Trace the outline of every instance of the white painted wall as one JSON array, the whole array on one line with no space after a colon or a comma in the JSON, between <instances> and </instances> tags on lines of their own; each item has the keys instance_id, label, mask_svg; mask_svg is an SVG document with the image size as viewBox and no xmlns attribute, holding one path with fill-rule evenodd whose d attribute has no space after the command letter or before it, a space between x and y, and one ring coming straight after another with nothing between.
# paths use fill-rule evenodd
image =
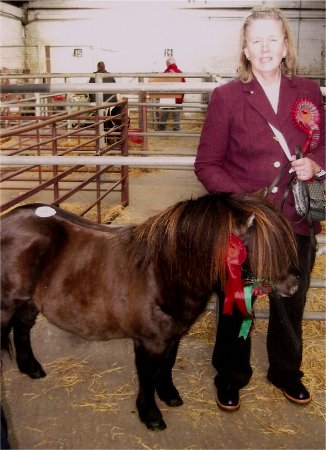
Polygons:
<instances>
[{"instance_id":1,"label":"white painted wall","mask_svg":"<svg viewBox=\"0 0 326 450\"><path fill-rule=\"evenodd\" d=\"M2 9L2 5L0 5L0 43L2 50L0 53L0 68L4 68L10 70L18 68L23 68L25 63L24 38L24 31L21 23L22 13L16 8L5 5Z\"/></svg>"},{"instance_id":2,"label":"white painted wall","mask_svg":"<svg viewBox=\"0 0 326 450\"><path fill-rule=\"evenodd\" d=\"M74 3L89 9L71 8L72 2L68 0L42 2L37 0L30 2L25 30L27 48L30 52L27 63L33 72L46 72L45 47L50 46L51 72L94 72L97 61L104 60L110 72L159 72L165 69L164 49L172 48L178 65L185 72L212 72L221 75L233 75L237 64L239 31L243 19L250 9L258 1L189 1L185 0L173 1L79 1ZM299 68L301 73L324 76L325 18L325 4L321 1L284 1L272 3L284 4L284 10L290 20L299 56ZM17 31L5 21L6 36L9 41ZM73 55L73 48L83 48L83 57L77 59ZM304 6L315 5L315 8L298 11L300 4ZM286 9L292 5L295 9Z\"/></svg>"}]
</instances>

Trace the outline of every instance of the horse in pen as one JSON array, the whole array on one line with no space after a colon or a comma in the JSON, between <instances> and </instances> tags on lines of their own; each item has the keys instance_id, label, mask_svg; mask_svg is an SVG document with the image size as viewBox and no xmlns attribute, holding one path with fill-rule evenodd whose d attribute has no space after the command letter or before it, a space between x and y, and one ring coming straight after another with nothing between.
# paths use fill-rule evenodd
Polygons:
<instances>
[{"instance_id":1,"label":"horse in pen","mask_svg":"<svg viewBox=\"0 0 326 450\"><path fill-rule=\"evenodd\" d=\"M180 340L203 311L216 287L224 288L227 280L226 260L231 237L235 237L245 244L246 252L245 270L253 278L270 280L277 296L290 296L298 288L296 247L290 225L280 210L260 194L247 195L233 194L209 194L198 198L179 202L141 224L124 227L111 227L96 224L56 207L42 204L23 205L1 217L1 287L2 291L1 316L2 348L10 350L10 331L12 330L18 368L32 378L40 378L46 375L32 351L30 333L39 312L59 328L91 340L108 340L114 338L133 338L139 388L136 403L140 419L151 430L162 430L167 427L155 400L155 394L169 406L175 407L184 403L172 381L172 371L176 358Z\"/></svg>"}]
</instances>

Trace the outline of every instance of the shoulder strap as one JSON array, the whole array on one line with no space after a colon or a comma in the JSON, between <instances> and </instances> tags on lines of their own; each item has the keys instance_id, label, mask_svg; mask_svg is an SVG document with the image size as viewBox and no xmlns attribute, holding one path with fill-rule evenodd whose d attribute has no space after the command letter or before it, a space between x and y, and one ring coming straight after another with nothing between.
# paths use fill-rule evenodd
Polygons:
<instances>
[{"instance_id":1,"label":"shoulder strap","mask_svg":"<svg viewBox=\"0 0 326 450\"><path fill-rule=\"evenodd\" d=\"M287 173L288 169L290 166L290 162L291 161L287 162L279 172L271 184L267 189L266 191L266 195L270 193L279 182L282 177Z\"/></svg>"},{"instance_id":2,"label":"shoulder strap","mask_svg":"<svg viewBox=\"0 0 326 450\"><path fill-rule=\"evenodd\" d=\"M284 137L282 133L270 123L268 122L269 125L272 130L277 138L277 139L285 154L290 161L291 158L291 153Z\"/></svg>"}]
</instances>

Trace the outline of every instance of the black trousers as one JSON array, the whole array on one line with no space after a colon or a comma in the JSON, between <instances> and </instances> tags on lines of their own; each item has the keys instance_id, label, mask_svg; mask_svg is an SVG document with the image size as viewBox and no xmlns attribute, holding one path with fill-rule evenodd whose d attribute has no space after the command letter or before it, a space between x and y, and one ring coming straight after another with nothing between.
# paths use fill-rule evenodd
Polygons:
<instances>
[{"instance_id":1,"label":"black trousers","mask_svg":"<svg viewBox=\"0 0 326 450\"><path fill-rule=\"evenodd\" d=\"M292 381L304 376L300 368L302 360L302 320L306 297L310 282L310 274L315 261L315 249L311 244L311 240L309 236L296 235L298 251L300 275L299 288L293 296L280 298L269 294L270 312L267 339L267 347L269 362L268 378L275 386L284 387ZM235 307L233 315L223 314L224 293L218 293L219 299L219 305L218 322L216 340L212 360L213 365L217 371L215 383L218 388L219 384L231 383L239 388L246 386L252 375L252 369L250 364L251 342L250 335L246 339L238 337L243 318L240 312Z\"/></svg>"}]
</instances>

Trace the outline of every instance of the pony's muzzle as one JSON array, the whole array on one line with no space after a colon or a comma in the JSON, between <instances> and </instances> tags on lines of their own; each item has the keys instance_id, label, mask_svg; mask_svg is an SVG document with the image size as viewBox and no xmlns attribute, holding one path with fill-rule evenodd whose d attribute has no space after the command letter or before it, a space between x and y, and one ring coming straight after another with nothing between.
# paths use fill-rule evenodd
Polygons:
<instances>
[{"instance_id":1,"label":"pony's muzzle","mask_svg":"<svg viewBox=\"0 0 326 450\"><path fill-rule=\"evenodd\" d=\"M295 294L297 291L299 287L299 278L301 278L297 275L291 274L285 279L280 281L275 282L275 291L282 297L289 297Z\"/></svg>"}]
</instances>

